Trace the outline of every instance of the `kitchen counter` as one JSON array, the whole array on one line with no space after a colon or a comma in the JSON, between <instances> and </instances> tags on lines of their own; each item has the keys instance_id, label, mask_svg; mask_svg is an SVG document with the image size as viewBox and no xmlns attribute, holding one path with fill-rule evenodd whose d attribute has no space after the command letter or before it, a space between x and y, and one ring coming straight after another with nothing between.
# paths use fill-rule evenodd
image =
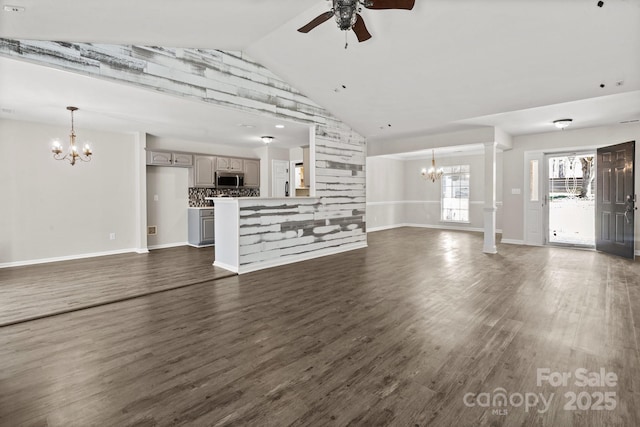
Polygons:
<instances>
[{"instance_id":1,"label":"kitchen counter","mask_svg":"<svg viewBox=\"0 0 640 427\"><path fill-rule=\"evenodd\" d=\"M212 200L215 206L215 236L216 240L214 265L238 273L242 273L256 270L248 264L256 264L256 257L263 264L267 262L274 263L283 256L282 251L291 251L296 245L306 245L314 241L314 236L298 236L299 232L291 227L299 227L307 221L313 229L315 220L324 224L323 213L318 211L319 197L295 197L273 198L247 197L206 197L205 200Z\"/></svg>"}]
</instances>

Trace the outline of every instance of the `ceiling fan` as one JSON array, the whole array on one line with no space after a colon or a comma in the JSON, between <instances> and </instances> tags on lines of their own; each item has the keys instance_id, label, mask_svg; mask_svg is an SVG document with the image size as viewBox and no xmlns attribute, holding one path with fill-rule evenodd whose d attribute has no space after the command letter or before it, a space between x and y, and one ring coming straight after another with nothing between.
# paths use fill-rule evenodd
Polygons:
<instances>
[{"instance_id":1,"label":"ceiling fan","mask_svg":"<svg viewBox=\"0 0 640 427\"><path fill-rule=\"evenodd\" d=\"M363 19L360 13L363 7L367 9L400 9L411 10L414 6L416 0L332 0L333 6L331 10L318 16L302 27L298 29L299 32L306 33L328 20L334 15L340 30L346 31L352 28L359 42L366 41L372 37L366 27Z\"/></svg>"}]
</instances>

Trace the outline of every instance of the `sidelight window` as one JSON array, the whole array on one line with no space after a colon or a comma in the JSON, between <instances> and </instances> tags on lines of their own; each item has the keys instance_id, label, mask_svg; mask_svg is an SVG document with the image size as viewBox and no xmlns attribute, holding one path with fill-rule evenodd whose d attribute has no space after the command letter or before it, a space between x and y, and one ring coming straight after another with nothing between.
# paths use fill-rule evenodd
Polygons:
<instances>
[{"instance_id":1,"label":"sidelight window","mask_svg":"<svg viewBox=\"0 0 640 427\"><path fill-rule=\"evenodd\" d=\"M455 166L446 166L442 168L444 173L441 179L442 190L441 205L441 220L449 222L469 222L469 209L470 169L470 165L457 165Z\"/></svg>"}]
</instances>

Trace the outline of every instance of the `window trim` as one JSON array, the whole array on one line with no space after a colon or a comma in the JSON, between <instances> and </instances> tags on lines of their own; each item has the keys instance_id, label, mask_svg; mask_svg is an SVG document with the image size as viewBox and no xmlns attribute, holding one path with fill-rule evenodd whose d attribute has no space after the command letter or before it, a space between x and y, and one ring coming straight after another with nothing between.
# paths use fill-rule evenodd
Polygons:
<instances>
[{"instance_id":1,"label":"window trim","mask_svg":"<svg viewBox=\"0 0 640 427\"><path fill-rule=\"evenodd\" d=\"M444 172L440 184L440 223L463 224L470 224L470 210L471 204L470 193L471 181L470 177L471 173L471 169L469 164L462 164L458 165L443 166L442 168ZM465 198L452 197L453 200L466 200L466 209L454 208L449 208L450 210L454 210L461 213L466 210L466 220L461 220L449 219L445 218L445 210L444 206L445 192L445 177L454 175L462 177L466 176L468 184L468 191Z\"/></svg>"}]
</instances>

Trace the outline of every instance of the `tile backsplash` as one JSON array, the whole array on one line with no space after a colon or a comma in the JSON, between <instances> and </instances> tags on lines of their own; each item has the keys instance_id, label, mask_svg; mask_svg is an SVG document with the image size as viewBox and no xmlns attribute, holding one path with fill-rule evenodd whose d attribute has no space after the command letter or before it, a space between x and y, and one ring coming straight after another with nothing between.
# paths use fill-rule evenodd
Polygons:
<instances>
[{"instance_id":1,"label":"tile backsplash","mask_svg":"<svg viewBox=\"0 0 640 427\"><path fill-rule=\"evenodd\" d=\"M192 187L188 189L189 195L189 207L198 207L211 206L214 204L209 200L205 200L205 197L213 197L223 195L233 197L260 197L260 192L258 188L227 189L201 188Z\"/></svg>"}]
</instances>

